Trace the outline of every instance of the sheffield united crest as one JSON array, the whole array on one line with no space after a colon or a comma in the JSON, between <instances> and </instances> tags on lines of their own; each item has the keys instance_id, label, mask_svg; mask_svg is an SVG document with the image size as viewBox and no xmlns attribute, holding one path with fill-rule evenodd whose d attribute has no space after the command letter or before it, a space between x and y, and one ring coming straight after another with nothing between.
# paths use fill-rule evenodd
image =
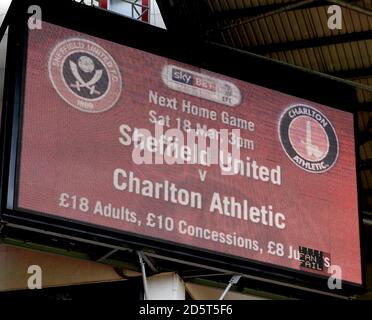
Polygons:
<instances>
[{"instance_id":1,"label":"sheffield united crest","mask_svg":"<svg viewBox=\"0 0 372 320\"><path fill-rule=\"evenodd\" d=\"M49 59L49 77L55 89L62 99L66 101L71 106L81 111L93 113L98 113L108 110L114 106L120 97L122 88L122 81L119 68L111 55L105 49L93 42L82 38L72 38L58 43L52 52Z\"/></svg>"}]
</instances>

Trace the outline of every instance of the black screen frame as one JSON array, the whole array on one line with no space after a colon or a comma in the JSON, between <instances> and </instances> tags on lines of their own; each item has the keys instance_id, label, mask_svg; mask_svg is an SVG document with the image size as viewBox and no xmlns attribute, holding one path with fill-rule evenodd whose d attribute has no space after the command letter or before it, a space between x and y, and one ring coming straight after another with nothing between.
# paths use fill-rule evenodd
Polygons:
<instances>
[{"instance_id":1,"label":"black screen frame","mask_svg":"<svg viewBox=\"0 0 372 320\"><path fill-rule=\"evenodd\" d=\"M45 0L23 0L13 2L10 13L5 85L1 129L1 220L18 225L31 227L35 229L48 230L62 234L72 234L82 238L95 239L104 243L125 243L140 248L152 248L171 256L177 256L205 263L210 263L242 273L256 274L279 281L298 284L323 291L329 291L325 277L256 261L250 261L222 254L172 243L162 240L156 240L97 226L43 214L18 210L15 202L17 187L17 172L20 149L21 124L24 92L28 30L27 23L29 16L27 12L30 5L39 5L42 10L42 20L47 22L148 52L206 69L271 89L353 113L355 134L357 139L357 127L356 94L354 88L287 65L270 61L251 54L239 52L230 49L201 42L182 42L174 32L170 32L100 9L90 7L70 1L63 2L57 6ZM357 171L357 184L360 246L362 274L362 285L343 281L343 289L333 293L349 295L365 291L365 272L362 221L360 210L361 198L361 180ZM355 140L356 154L356 164L360 163L358 144ZM120 35L110 30L126 30Z\"/></svg>"}]
</instances>

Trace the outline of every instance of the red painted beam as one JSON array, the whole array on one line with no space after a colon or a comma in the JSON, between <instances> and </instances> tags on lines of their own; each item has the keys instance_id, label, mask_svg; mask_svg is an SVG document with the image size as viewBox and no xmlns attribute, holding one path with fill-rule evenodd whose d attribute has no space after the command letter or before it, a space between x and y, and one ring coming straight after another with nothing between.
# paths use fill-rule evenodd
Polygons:
<instances>
[{"instance_id":1,"label":"red painted beam","mask_svg":"<svg viewBox=\"0 0 372 320\"><path fill-rule=\"evenodd\" d=\"M101 0L100 3L100 7L106 9L107 9L107 4L108 0Z\"/></svg>"},{"instance_id":2,"label":"red painted beam","mask_svg":"<svg viewBox=\"0 0 372 320\"><path fill-rule=\"evenodd\" d=\"M147 22L149 22L149 10L147 9L149 6L149 0L142 0L142 21Z\"/></svg>"}]
</instances>

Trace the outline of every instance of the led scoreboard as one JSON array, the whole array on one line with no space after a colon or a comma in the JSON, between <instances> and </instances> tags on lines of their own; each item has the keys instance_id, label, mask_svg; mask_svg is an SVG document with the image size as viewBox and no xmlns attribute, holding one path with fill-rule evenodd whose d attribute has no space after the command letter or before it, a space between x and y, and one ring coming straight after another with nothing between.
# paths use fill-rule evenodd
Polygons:
<instances>
[{"instance_id":1,"label":"led scoreboard","mask_svg":"<svg viewBox=\"0 0 372 320\"><path fill-rule=\"evenodd\" d=\"M341 267L343 281L356 285L362 284L354 125L353 113L251 83L158 54L111 41L43 20L42 30L28 30L24 59L24 89L19 108L19 128L15 150L13 213L84 225L120 234L146 239L158 244L166 243L200 252L215 254L221 260L226 257L239 261L242 265L251 263L327 279L331 266Z\"/></svg>"}]
</instances>

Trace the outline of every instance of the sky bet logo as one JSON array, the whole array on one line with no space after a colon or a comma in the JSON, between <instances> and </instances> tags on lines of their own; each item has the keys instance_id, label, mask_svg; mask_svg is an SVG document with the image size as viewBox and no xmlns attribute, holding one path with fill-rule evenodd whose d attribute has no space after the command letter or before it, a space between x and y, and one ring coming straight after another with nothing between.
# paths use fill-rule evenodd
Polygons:
<instances>
[{"instance_id":1,"label":"sky bet logo","mask_svg":"<svg viewBox=\"0 0 372 320\"><path fill-rule=\"evenodd\" d=\"M171 89L177 91L200 98L219 103L227 106L234 107L241 103L241 93L237 86L231 82L219 79L203 73L196 72L173 65L164 65L161 76L165 85Z\"/></svg>"},{"instance_id":2,"label":"sky bet logo","mask_svg":"<svg viewBox=\"0 0 372 320\"><path fill-rule=\"evenodd\" d=\"M175 68L172 68L172 79L175 81L177 81L185 84L192 85L192 74L183 71Z\"/></svg>"},{"instance_id":3,"label":"sky bet logo","mask_svg":"<svg viewBox=\"0 0 372 320\"><path fill-rule=\"evenodd\" d=\"M197 87L214 92L216 91L216 81L212 81L206 78L199 77L197 76L193 76L191 73L180 70L176 68L172 68L172 79L175 81L185 84ZM229 96L228 94L225 96Z\"/></svg>"}]
</instances>

